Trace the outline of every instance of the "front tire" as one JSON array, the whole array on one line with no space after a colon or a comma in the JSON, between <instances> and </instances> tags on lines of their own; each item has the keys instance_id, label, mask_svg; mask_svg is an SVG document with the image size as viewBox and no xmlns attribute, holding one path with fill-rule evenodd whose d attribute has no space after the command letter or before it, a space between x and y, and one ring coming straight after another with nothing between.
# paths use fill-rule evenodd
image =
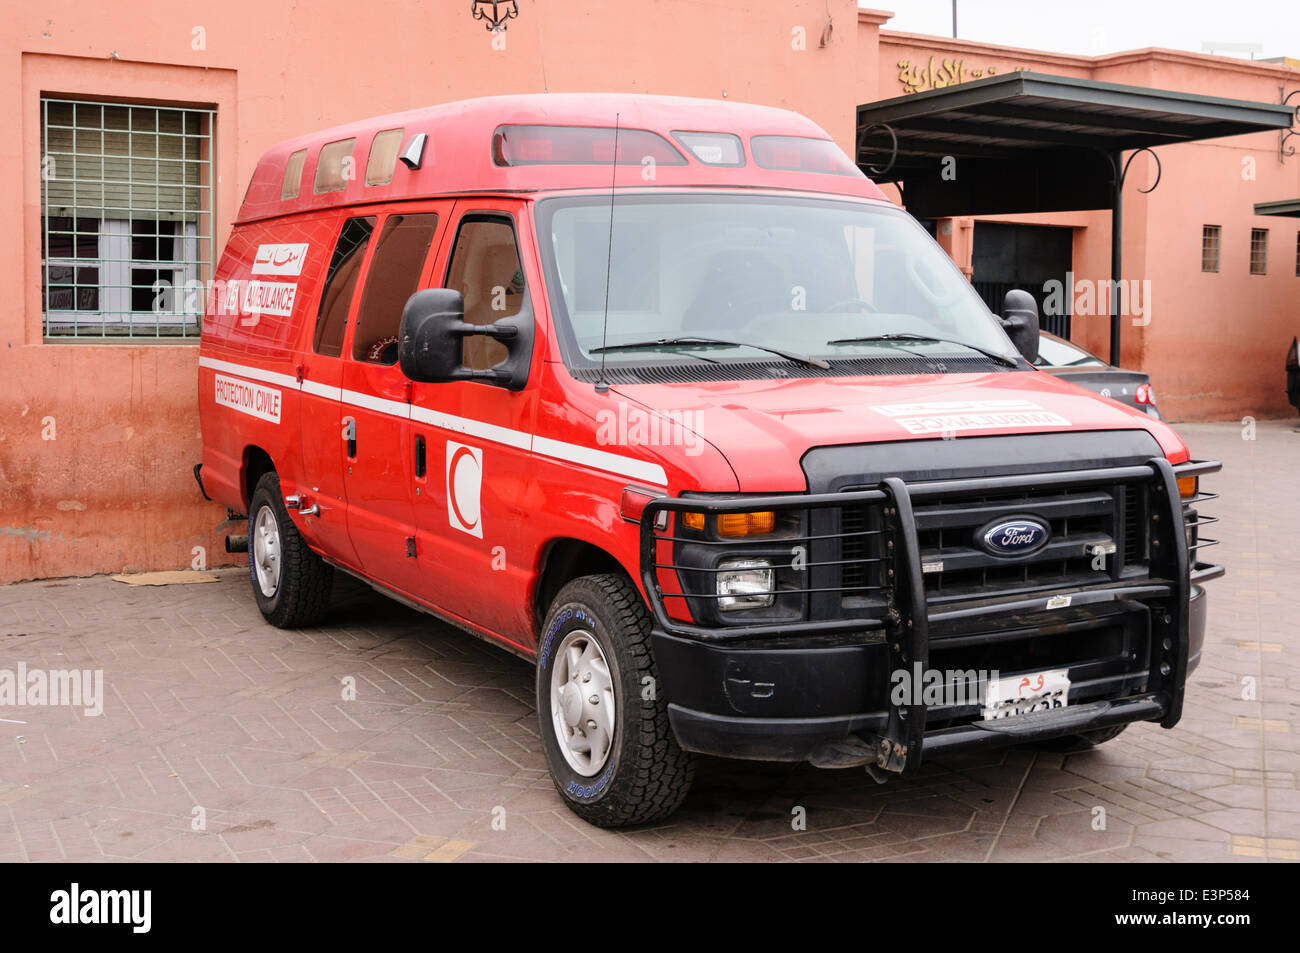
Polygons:
<instances>
[{"instance_id":1,"label":"front tire","mask_svg":"<svg viewBox=\"0 0 1300 953\"><path fill-rule=\"evenodd\" d=\"M250 504L248 544L250 574L254 595L260 610L269 623L281 628L293 628L314 625L323 618L327 610L333 582L333 568L307 546L284 506L277 473L271 472L260 477Z\"/></svg>"},{"instance_id":2,"label":"front tire","mask_svg":"<svg viewBox=\"0 0 1300 953\"><path fill-rule=\"evenodd\" d=\"M539 648L536 685L541 736L551 775L561 797L573 812L597 827L616 828L659 820L673 813L686 798L695 770L691 755L681 750L672 732L650 647L651 620L638 591L625 576L604 574L578 578L562 588L548 611Z\"/></svg>"}]
</instances>

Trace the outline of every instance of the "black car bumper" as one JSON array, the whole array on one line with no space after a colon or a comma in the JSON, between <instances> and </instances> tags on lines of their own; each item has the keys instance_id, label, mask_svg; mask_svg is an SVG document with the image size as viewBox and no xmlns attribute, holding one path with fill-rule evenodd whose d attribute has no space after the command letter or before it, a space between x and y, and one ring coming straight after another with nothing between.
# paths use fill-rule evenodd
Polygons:
<instances>
[{"instance_id":1,"label":"black car bumper","mask_svg":"<svg viewBox=\"0 0 1300 953\"><path fill-rule=\"evenodd\" d=\"M847 739L878 736L888 728L888 655L883 644L764 648L705 643L655 630L652 642L675 736L685 751L746 760L820 763L833 760ZM1091 661L1072 676L1069 706L1048 716L1030 715L1016 721L983 721L972 706L936 707L927 712L928 729L923 742L927 757L961 748L1006 745L1082 732L1135 721L1161 721L1169 712L1169 698L1162 692L1142 692L1147 672L1124 661L1139 646L1121 637L1112 661ZM1188 674L1200 664L1206 623L1206 591L1194 586L1189 603ZM1128 606L1078 623L1136 636L1143 631L1140 606ZM942 649L932 655L931 666L943 670ZM1070 638L1068 628L1059 637Z\"/></svg>"},{"instance_id":2,"label":"black car bumper","mask_svg":"<svg viewBox=\"0 0 1300 953\"><path fill-rule=\"evenodd\" d=\"M1205 596L1198 584L1224 571L1198 559L1200 518L1181 496L1177 480L1219 469L1209 461L1172 466L1161 457L1109 467L909 482L891 476L868 488L835 493L718 499L660 498L647 505L642 517L642 577L655 621L653 647L672 727L686 750L744 759L812 762L826 767L865 763L876 776L914 771L926 753L1062 736L1145 719L1171 728L1180 720L1186 676L1199 662L1205 627ZM983 508L984 494L1029 491L1045 494L1039 507L1119 506L1124 497L1107 497L1101 490L1118 482L1142 486L1145 569L1098 572L1073 585L1001 589L991 584L945 596L927 588L926 576L945 564L924 561L918 530ZM814 559L818 542L869 535L881 540L874 562L881 595L855 616L841 613L805 621L790 617L723 624L706 588L721 564L706 551L702 561L690 549L728 553L732 544L679 533L672 514L703 511L709 524L720 514L772 509L794 529L795 552L808 552L809 575L792 561L771 591L775 609L788 609L793 596L813 605L829 591L814 567L843 566L846 558ZM1051 711L989 721L983 718L983 690L991 679L1068 670L1068 704ZM891 690L900 672L941 673L938 700ZM876 529L844 529L844 521L826 520L818 508L842 514L864 505L877 508ZM675 598L691 607L691 622L666 606ZM956 683L976 681L972 694ZM842 581L832 594L850 591Z\"/></svg>"}]
</instances>

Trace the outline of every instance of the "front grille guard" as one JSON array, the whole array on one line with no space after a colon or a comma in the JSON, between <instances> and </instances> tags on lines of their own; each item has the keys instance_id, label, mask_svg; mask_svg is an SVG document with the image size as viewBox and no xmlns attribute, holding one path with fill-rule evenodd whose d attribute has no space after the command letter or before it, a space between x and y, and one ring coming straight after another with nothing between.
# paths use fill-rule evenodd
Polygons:
<instances>
[{"instance_id":1,"label":"front grille guard","mask_svg":"<svg viewBox=\"0 0 1300 953\"><path fill-rule=\"evenodd\" d=\"M836 493L704 498L661 497L647 503L640 520L640 566L643 584L656 623L669 634L715 643L741 643L759 639L884 631L892 672L917 665L929 670L929 624L1045 609L1052 592L1008 600L973 600L931 612L927 604L912 502L944 496L1059 487L1084 487L1130 481L1145 483L1152 492L1151 577L1069 590L1074 606L1125 599L1143 600L1152 606L1152 645L1148 686L1152 697L1159 697L1162 726L1172 727L1181 717L1188 660L1189 603L1192 585L1223 575L1223 567L1199 560L1199 551L1218 541L1199 538L1199 527L1217 520L1196 517L1196 542L1190 544L1177 479L1220 471L1220 462L1194 461L1173 465L1160 456L1144 464L1094 469L907 483L893 476L873 489ZM880 503L894 543L892 583L879 577L890 599L880 618L801 620L727 626L700 626L671 616L665 600L719 598L678 590L664 591L660 571L716 571L659 561L660 545L686 542L735 547L737 540L702 540L678 535L671 515L686 511L713 514L761 510L784 511ZM870 740L877 753L876 773L907 773L919 766L925 731L925 705L892 705L884 734ZM771 595L810 594L818 589L775 589ZM780 540L793 545L809 544L811 535ZM1191 505L1216 495L1199 493L1186 502ZM661 531L655 527L661 513L671 514Z\"/></svg>"}]
</instances>

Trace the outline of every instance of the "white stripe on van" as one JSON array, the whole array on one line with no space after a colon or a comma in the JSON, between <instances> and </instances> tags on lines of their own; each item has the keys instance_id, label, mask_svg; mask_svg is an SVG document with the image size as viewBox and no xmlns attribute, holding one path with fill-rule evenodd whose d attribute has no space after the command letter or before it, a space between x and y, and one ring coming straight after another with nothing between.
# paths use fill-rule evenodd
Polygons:
<instances>
[{"instance_id":1,"label":"white stripe on van","mask_svg":"<svg viewBox=\"0 0 1300 953\"><path fill-rule=\"evenodd\" d=\"M342 388L333 386L325 385L310 380L304 379L301 388L303 393L335 401L341 401L343 392Z\"/></svg>"},{"instance_id":2,"label":"white stripe on van","mask_svg":"<svg viewBox=\"0 0 1300 953\"><path fill-rule=\"evenodd\" d=\"M660 465L578 445L557 441L534 435L532 448L534 453L598 469L616 473L638 480L661 486L667 486L666 473Z\"/></svg>"},{"instance_id":3,"label":"white stripe on van","mask_svg":"<svg viewBox=\"0 0 1300 953\"><path fill-rule=\"evenodd\" d=\"M340 398L343 403L384 414L406 419L411 418L411 404L395 401L345 389L342 389Z\"/></svg>"},{"instance_id":4,"label":"white stripe on van","mask_svg":"<svg viewBox=\"0 0 1300 953\"><path fill-rule=\"evenodd\" d=\"M534 438L529 434L480 421L448 415L440 412L416 406L411 406L411 416L413 420L468 436L487 440L528 451L533 450Z\"/></svg>"},{"instance_id":5,"label":"white stripe on van","mask_svg":"<svg viewBox=\"0 0 1300 953\"><path fill-rule=\"evenodd\" d=\"M299 383L296 377L206 357L199 357L199 366L242 376L250 379L298 390Z\"/></svg>"},{"instance_id":6,"label":"white stripe on van","mask_svg":"<svg viewBox=\"0 0 1300 953\"><path fill-rule=\"evenodd\" d=\"M301 391L305 393L405 419L409 419L463 435L490 441L543 456L616 474L656 486L667 486L666 471L658 464L575 444L550 439L480 421L323 384L305 378L301 383L294 377L212 358L200 357L199 366Z\"/></svg>"}]
</instances>

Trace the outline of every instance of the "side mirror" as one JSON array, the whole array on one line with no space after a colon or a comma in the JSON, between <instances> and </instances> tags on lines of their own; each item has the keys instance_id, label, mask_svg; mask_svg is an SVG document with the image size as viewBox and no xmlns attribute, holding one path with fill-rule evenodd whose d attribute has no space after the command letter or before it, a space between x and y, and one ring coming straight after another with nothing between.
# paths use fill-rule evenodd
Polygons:
<instances>
[{"instance_id":1,"label":"side mirror","mask_svg":"<svg viewBox=\"0 0 1300 953\"><path fill-rule=\"evenodd\" d=\"M1040 330L1038 309L1035 299L1028 291L1014 289L1007 292L1004 299L1003 315L1000 324L1022 356L1032 364L1038 360Z\"/></svg>"},{"instance_id":2,"label":"side mirror","mask_svg":"<svg viewBox=\"0 0 1300 953\"><path fill-rule=\"evenodd\" d=\"M418 291L408 299L401 317L398 357L402 372L413 381L434 383L461 380L474 380L520 390L526 382L532 347L533 318L530 310L524 309L518 314L490 325L475 325L464 322L464 301L460 291L439 288ZM463 340L470 336L487 336L501 341L507 348L507 358L490 369L473 369L464 367Z\"/></svg>"}]
</instances>

